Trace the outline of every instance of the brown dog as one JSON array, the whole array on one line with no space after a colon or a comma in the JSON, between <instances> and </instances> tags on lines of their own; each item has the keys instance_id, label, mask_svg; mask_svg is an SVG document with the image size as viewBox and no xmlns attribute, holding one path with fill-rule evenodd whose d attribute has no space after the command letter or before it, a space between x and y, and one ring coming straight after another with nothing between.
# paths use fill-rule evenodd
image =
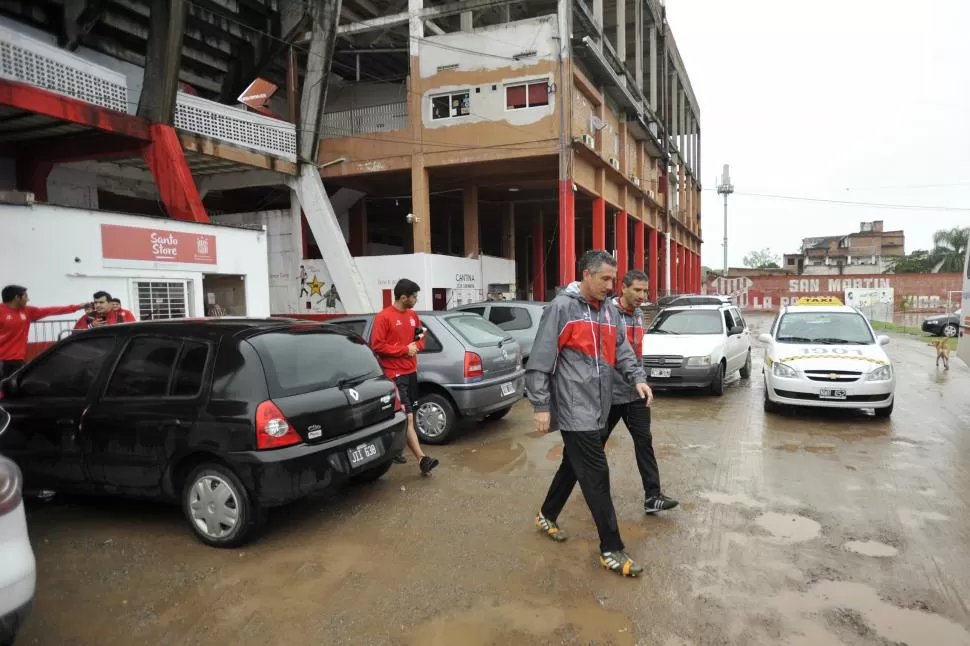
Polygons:
<instances>
[{"instance_id":1,"label":"brown dog","mask_svg":"<svg viewBox=\"0 0 970 646\"><path fill-rule=\"evenodd\" d=\"M943 337L928 344L929 345L936 348L937 353L936 360L936 366L939 366L941 358L943 360L944 368L945 370L949 370L949 356L951 351L951 347L948 338Z\"/></svg>"}]
</instances>

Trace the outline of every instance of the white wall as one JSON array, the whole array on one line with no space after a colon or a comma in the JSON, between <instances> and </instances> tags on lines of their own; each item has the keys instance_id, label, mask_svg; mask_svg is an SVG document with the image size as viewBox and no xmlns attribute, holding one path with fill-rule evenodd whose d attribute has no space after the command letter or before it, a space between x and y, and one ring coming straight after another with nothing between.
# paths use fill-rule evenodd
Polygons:
<instances>
[{"instance_id":1,"label":"white wall","mask_svg":"<svg viewBox=\"0 0 970 646\"><path fill-rule=\"evenodd\" d=\"M0 205L0 228L6 240L17 241L5 247L0 257L0 283L26 285L34 305L64 305L88 301L96 290L104 290L122 299L124 305L133 309L132 281L140 279L189 281L189 316L204 315L203 274L245 275L247 315L261 317L270 315L266 232L183 222L172 220L43 205L25 206ZM211 266L167 266L163 263L143 263L139 266L105 266L101 246L101 223L216 236L216 264Z\"/></svg>"}]
</instances>

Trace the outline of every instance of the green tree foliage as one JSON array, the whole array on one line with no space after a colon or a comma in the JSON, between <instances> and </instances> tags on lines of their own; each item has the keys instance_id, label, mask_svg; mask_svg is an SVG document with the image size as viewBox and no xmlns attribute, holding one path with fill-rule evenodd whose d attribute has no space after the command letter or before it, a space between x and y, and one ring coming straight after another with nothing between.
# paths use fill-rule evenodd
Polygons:
<instances>
[{"instance_id":1,"label":"green tree foliage","mask_svg":"<svg viewBox=\"0 0 970 646\"><path fill-rule=\"evenodd\" d=\"M768 248L763 248L765 249L752 251L743 258L743 263L747 268L764 269L775 269L780 268L779 262L780 260L779 256L775 254Z\"/></svg>"},{"instance_id":2,"label":"green tree foliage","mask_svg":"<svg viewBox=\"0 0 970 646\"><path fill-rule=\"evenodd\" d=\"M970 236L970 227L956 227L951 229L936 231L933 236L934 248L929 254L935 265L941 263L939 271L944 272L962 272L967 251L968 243Z\"/></svg>"},{"instance_id":3,"label":"green tree foliage","mask_svg":"<svg viewBox=\"0 0 970 646\"><path fill-rule=\"evenodd\" d=\"M907 273L926 273L931 272L936 263L932 259L929 252L925 250L917 250L907 255L890 258L885 273L894 273L898 274Z\"/></svg>"}]
</instances>

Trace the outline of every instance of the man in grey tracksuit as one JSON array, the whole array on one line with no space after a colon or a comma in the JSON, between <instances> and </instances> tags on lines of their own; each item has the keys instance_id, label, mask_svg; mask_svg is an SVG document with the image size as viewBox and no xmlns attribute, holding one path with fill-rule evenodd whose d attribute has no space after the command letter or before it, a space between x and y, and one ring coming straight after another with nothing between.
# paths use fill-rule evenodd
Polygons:
<instances>
[{"instance_id":1,"label":"man in grey tracksuit","mask_svg":"<svg viewBox=\"0 0 970 646\"><path fill-rule=\"evenodd\" d=\"M629 342L616 306L607 297L616 279L616 260L606 251L589 251L581 261L582 281L570 284L544 311L527 366L526 381L527 395L534 407L536 428L541 432L561 431L564 444L563 459L536 520L537 528L555 541L566 540L556 521L577 481L594 518L600 540L600 562L606 569L628 576L637 576L643 568L625 554L610 491L609 471L603 441L612 401L614 367L640 396L651 404L652 394Z\"/></svg>"}]
</instances>

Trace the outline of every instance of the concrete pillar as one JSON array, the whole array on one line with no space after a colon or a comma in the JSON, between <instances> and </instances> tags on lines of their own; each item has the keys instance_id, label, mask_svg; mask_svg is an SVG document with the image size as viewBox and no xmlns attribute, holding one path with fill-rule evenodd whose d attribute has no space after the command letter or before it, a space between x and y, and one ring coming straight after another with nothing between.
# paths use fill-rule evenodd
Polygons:
<instances>
[{"instance_id":1,"label":"concrete pillar","mask_svg":"<svg viewBox=\"0 0 970 646\"><path fill-rule=\"evenodd\" d=\"M634 34L635 44L634 67L634 75L637 87L642 94L645 90L644 85L644 38L643 29L644 25L643 10L643 0L634 0Z\"/></svg>"},{"instance_id":2,"label":"concrete pillar","mask_svg":"<svg viewBox=\"0 0 970 646\"><path fill-rule=\"evenodd\" d=\"M428 173L424 163L423 155L413 155L412 160L411 179L412 197L411 212L415 218L412 223L413 247L413 253L431 253L430 216L430 198Z\"/></svg>"},{"instance_id":3,"label":"concrete pillar","mask_svg":"<svg viewBox=\"0 0 970 646\"><path fill-rule=\"evenodd\" d=\"M480 247L479 232L480 234L478 195L478 190L477 186L466 186L463 192L464 252L466 257L478 257L480 252Z\"/></svg>"},{"instance_id":4,"label":"concrete pillar","mask_svg":"<svg viewBox=\"0 0 970 646\"><path fill-rule=\"evenodd\" d=\"M664 236L663 259L663 281L664 291L667 295L671 292L672 284L671 285L672 273L671 275L672 266L671 240L669 234L665 232Z\"/></svg>"},{"instance_id":5,"label":"concrete pillar","mask_svg":"<svg viewBox=\"0 0 970 646\"><path fill-rule=\"evenodd\" d=\"M657 29L656 25L651 25L649 32L649 58L648 62L649 68L649 105L656 115L658 109L658 54Z\"/></svg>"},{"instance_id":6,"label":"concrete pillar","mask_svg":"<svg viewBox=\"0 0 970 646\"><path fill-rule=\"evenodd\" d=\"M627 25L626 16L626 4L627 0L616 0L616 42L614 43L616 52L619 59L622 63L626 61L626 29Z\"/></svg>"},{"instance_id":7,"label":"concrete pillar","mask_svg":"<svg viewBox=\"0 0 970 646\"><path fill-rule=\"evenodd\" d=\"M516 247L515 232L515 202L509 204L508 212L503 216L502 223L502 238L503 246L502 251L504 259L505 258L514 260Z\"/></svg>"},{"instance_id":8,"label":"concrete pillar","mask_svg":"<svg viewBox=\"0 0 970 646\"><path fill-rule=\"evenodd\" d=\"M606 248L606 227L605 200L602 198L594 198L592 205L592 230L593 234L592 245L592 249L602 250Z\"/></svg>"},{"instance_id":9,"label":"concrete pillar","mask_svg":"<svg viewBox=\"0 0 970 646\"><path fill-rule=\"evenodd\" d=\"M300 123L297 132L297 156L300 161L313 164L318 162L323 116L326 103L328 84L327 80L330 70L340 12L341 0L316 0L310 3L311 25L311 38L299 111Z\"/></svg>"},{"instance_id":10,"label":"concrete pillar","mask_svg":"<svg viewBox=\"0 0 970 646\"><path fill-rule=\"evenodd\" d=\"M633 225L634 245L634 261L633 266L635 270L644 271L645 267L645 223L641 220L635 220Z\"/></svg>"},{"instance_id":11,"label":"concrete pillar","mask_svg":"<svg viewBox=\"0 0 970 646\"><path fill-rule=\"evenodd\" d=\"M473 23L473 12L467 11L460 14L460 28L462 32L471 32L474 30Z\"/></svg>"},{"instance_id":12,"label":"concrete pillar","mask_svg":"<svg viewBox=\"0 0 970 646\"><path fill-rule=\"evenodd\" d=\"M629 250L628 227L628 215L625 210L621 210L616 214L615 221L615 243L617 251L617 265L618 279L622 279L629 269Z\"/></svg>"},{"instance_id":13,"label":"concrete pillar","mask_svg":"<svg viewBox=\"0 0 970 646\"><path fill-rule=\"evenodd\" d=\"M659 259L658 230L652 227L648 230L648 269L649 287L648 298L650 302L656 302L658 297L659 277Z\"/></svg>"},{"instance_id":14,"label":"concrete pillar","mask_svg":"<svg viewBox=\"0 0 970 646\"><path fill-rule=\"evenodd\" d=\"M545 301L545 287L546 283L545 274L545 249L546 245L544 233L543 218L543 213L540 211L534 221L532 237L532 265L533 287L533 299L537 301Z\"/></svg>"},{"instance_id":15,"label":"concrete pillar","mask_svg":"<svg viewBox=\"0 0 970 646\"><path fill-rule=\"evenodd\" d=\"M173 123L177 91L187 4L185 0L152 0L151 8L143 85L137 111L138 115L154 123L171 125Z\"/></svg>"},{"instance_id":16,"label":"concrete pillar","mask_svg":"<svg viewBox=\"0 0 970 646\"><path fill-rule=\"evenodd\" d=\"M575 198L571 180L567 179L560 182L559 205L559 272L557 278L557 284L564 287L575 280L576 261L575 238Z\"/></svg>"}]
</instances>

